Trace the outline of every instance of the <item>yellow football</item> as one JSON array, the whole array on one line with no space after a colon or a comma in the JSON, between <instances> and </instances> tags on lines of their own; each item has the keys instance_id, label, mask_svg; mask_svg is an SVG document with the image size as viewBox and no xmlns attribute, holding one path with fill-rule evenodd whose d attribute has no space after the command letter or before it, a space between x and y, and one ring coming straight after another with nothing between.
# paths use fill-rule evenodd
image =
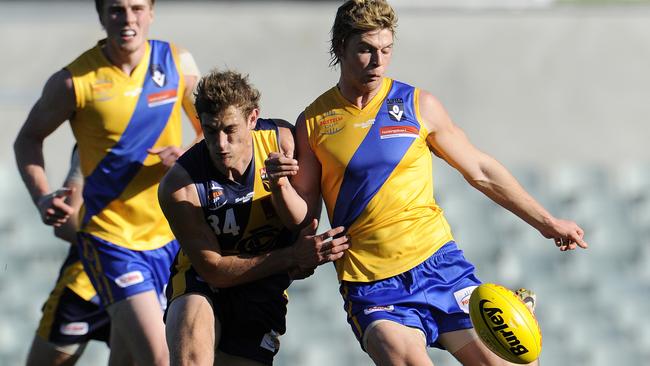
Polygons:
<instances>
[{"instance_id":1,"label":"yellow football","mask_svg":"<svg viewBox=\"0 0 650 366\"><path fill-rule=\"evenodd\" d=\"M469 304L471 321L478 335L485 345L500 357L512 363L525 364L532 362L539 357L542 347L542 337L540 328L534 315L519 298L510 290L502 286L490 283L486 283L477 287L471 295Z\"/></svg>"}]
</instances>

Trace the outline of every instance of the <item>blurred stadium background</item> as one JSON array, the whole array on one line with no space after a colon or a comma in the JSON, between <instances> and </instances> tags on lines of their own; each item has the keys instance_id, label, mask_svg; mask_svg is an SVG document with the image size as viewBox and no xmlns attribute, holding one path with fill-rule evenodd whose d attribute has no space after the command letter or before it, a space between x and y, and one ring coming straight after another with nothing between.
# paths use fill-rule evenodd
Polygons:
<instances>
[{"instance_id":1,"label":"blurred stadium background","mask_svg":"<svg viewBox=\"0 0 650 366\"><path fill-rule=\"evenodd\" d=\"M447 215L457 239L484 281L500 283L511 288L526 286L538 292L538 317L545 338L541 364L555 366L650 365L650 193L650 159L648 119L650 115L650 3L644 1L460 0L394 0L400 20L390 76L422 87L437 95L475 144L504 163L533 195L557 216L572 218L584 227L590 250L561 254L547 239L470 188L459 175L438 159L435 163L436 196ZM67 248L39 220L17 173L11 147L17 132L48 76L95 43L102 35L92 1L62 2L0 1L0 76L0 150L0 365L22 365L40 315L40 308L52 286ZM176 42L192 51L201 69L227 67L250 73L252 81L261 90L263 115L292 120L309 101L336 82L337 71L328 67L328 34L338 2L244 1L220 2L158 1L151 36ZM347 326L332 265L320 268L313 277L292 285L288 324L276 365L370 365ZM45 142L46 162L52 186L60 184L66 171L73 138L65 125ZM105 364L108 349L102 344L91 344L79 364L85 365ZM437 366L456 365L456 361L441 351L430 351Z\"/></svg>"}]
</instances>

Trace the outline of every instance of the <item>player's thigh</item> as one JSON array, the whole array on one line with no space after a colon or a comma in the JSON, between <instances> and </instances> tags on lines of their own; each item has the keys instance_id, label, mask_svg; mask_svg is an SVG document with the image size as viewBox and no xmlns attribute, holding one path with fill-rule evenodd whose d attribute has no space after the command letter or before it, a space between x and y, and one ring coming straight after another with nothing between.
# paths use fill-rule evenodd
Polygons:
<instances>
[{"instance_id":1,"label":"player's thigh","mask_svg":"<svg viewBox=\"0 0 650 366\"><path fill-rule=\"evenodd\" d=\"M27 359L26 366L67 366L74 365L81 355L87 343L69 345L62 348L39 337L40 336L35 336L31 345Z\"/></svg>"},{"instance_id":2,"label":"player's thigh","mask_svg":"<svg viewBox=\"0 0 650 366\"><path fill-rule=\"evenodd\" d=\"M222 352L224 351L216 350L215 355L214 366L266 366L267 364L255 361L247 358L232 355Z\"/></svg>"},{"instance_id":3,"label":"player's thigh","mask_svg":"<svg viewBox=\"0 0 650 366\"><path fill-rule=\"evenodd\" d=\"M452 332L453 333L465 332L465 334L456 334L454 337L457 341L464 338L475 337L467 343L452 353L455 358L464 366L481 366L485 365L490 366L515 366L515 365L501 358L487 348L475 334L474 329L469 329L464 331ZM441 342L446 348L452 338L449 335L441 334ZM538 365L537 361L536 361L528 365Z\"/></svg>"},{"instance_id":4,"label":"player's thigh","mask_svg":"<svg viewBox=\"0 0 650 366\"><path fill-rule=\"evenodd\" d=\"M156 364L168 362L168 354L165 337L165 332L161 307L158 296L153 289L130 297L112 304L106 309L111 318L111 332L112 352L118 351L113 341L119 336L121 344L125 344L136 363L143 364Z\"/></svg>"},{"instance_id":5,"label":"player's thigh","mask_svg":"<svg viewBox=\"0 0 650 366\"><path fill-rule=\"evenodd\" d=\"M220 326L214 315L214 310L211 302L205 295L197 293L191 293L180 296L171 302L167 311L166 320L166 334L167 342L170 353L170 360L172 365L213 365L214 351L219 338Z\"/></svg>"},{"instance_id":6,"label":"player's thigh","mask_svg":"<svg viewBox=\"0 0 650 366\"><path fill-rule=\"evenodd\" d=\"M389 320L380 320L371 324L366 330L364 336L366 350L375 363L380 366L387 365L433 365L428 356L426 349L426 341L424 335L421 330L403 325Z\"/></svg>"}]
</instances>

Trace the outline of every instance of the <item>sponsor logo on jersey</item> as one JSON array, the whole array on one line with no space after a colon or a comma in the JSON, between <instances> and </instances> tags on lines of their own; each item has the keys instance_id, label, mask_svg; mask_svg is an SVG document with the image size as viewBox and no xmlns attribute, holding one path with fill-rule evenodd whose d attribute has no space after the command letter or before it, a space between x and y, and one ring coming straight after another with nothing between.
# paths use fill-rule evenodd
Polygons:
<instances>
[{"instance_id":1,"label":"sponsor logo on jersey","mask_svg":"<svg viewBox=\"0 0 650 366\"><path fill-rule=\"evenodd\" d=\"M133 271L124 274L115 279L115 282L119 287L124 288L137 284L144 282L144 277L141 271Z\"/></svg>"},{"instance_id":2,"label":"sponsor logo on jersey","mask_svg":"<svg viewBox=\"0 0 650 366\"><path fill-rule=\"evenodd\" d=\"M469 313L469 300L472 293L477 286L470 286L463 289L454 292L454 296L459 307L463 312L468 313Z\"/></svg>"},{"instance_id":3,"label":"sponsor logo on jersey","mask_svg":"<svg viewBox=\"0 0 650 366\"><path fill-rule=\"evenodd\" d=\"M263 167L259 169L259 175L261 179L263 188L267 192L271 192L271 188L269 178L265 167Z\"/></svg>"},{"instance_id":4,"label":"sponsor logo on jersey","mask_svg":"<svg viewBox=\"0 0 650 366\"><path fill-rule=\"evenodd\" d=\"M404 111L403 100L402 98L394 98L392 99L387 99L387 103L388 111L390 119L391 119L398 122L402 119Z\"/></svg>"},{"instance_id":5,"label":"sponsor logo on jersey","mask_svg":"<svg viewBox=\"0 0 650 366\"><path fill-rule=\"evenodd\" d=\"M270 351L273 352L277 352L275 351L279 349L280 343L279 338L279 334L275 330L271 330L271 331L265 334L260 344L260 347Z\"/></svg>"},{"instance_id":6,"label":"sponsor logo on jersey","mask_svg":"<svg viewBox=\"0 0 650 366\"><path fill-rule=\"evenodd\" d=\"M319 135L332 135L337 133L341 131L344 127L343 120L343 116L339 115L335 111L330 111L323 115L317 117Z\"/></svg>"},{"instance_id":7,"label":"sponsor logo on jersey","mask_svg":"<svg viewBox=\"0 0 650 366\"><path fill-rule=\"evenodd\" d=\"M254 192L249 192L244 196L235 198L235 203L245 203L249 201L253 198L254 194Z\"/></svg>"},{"instance_id":8,"label":"sponsor logo on jersey","mask_svg":"<svg viewBox=\"0 0 650 366\"><path fill-rule=\"evenodd\" d=\"M73 323L61 324L59 329L61 334L71 336L79 336L87 334L89 331L89 324L86 322L71 322Z\"/></svg>"},{"instance_id":9,"label":"sponsor logo on jersey","mask_svg":"<svg viewBox=\"0 0 650 366\"><path fill-rule=\"evenodd\" d=\"M143 89L140 87L124 91L124 96L129 97L137 97L141 93Z\"/></svg>"},{"instance_id":10,"label":"sponsor logo on jersey","mask_svg":"<svg viewBox=\"0 0 650 366\"><path fill-rule=\"evenodd\" d=\"M386 306L374 306L368 307L364 309L364 314L367 315L372 313L381 311L390 312L394 311L394 305L388 305Z\"/></svg>"},{"instance_id":11,"label":"sponsor logo on jersey","mask_svg":"<svg viewBox=\"0 0 650 366\"><path fill-rule=\"evenodd\" d=\"M355 129L356 128L360 128L364 129L370 127L374 124L375 120L376 119L372 119L364 122L354 124Z\"/></svg>"},{"instance_id":12,"label":"sponsor logo on jersey","mask_svg":"<svg viewBox=\"0 0 650 366\"><path fill-rule=\"evenodd\" d=\"M93 99L97 101L105 101L109 100L113 98L112 92L113 86L113 82L106 80L97 80L91 85L93 95Z\"/></svg>"},{"instance_id":13,"label":"sponsor logo on jersey","mask_svg":"<svg viewBox=\"0 0 650 366\"><path fill-rule=\"evenodd\" d=\"M208 194L208 210L216 210L224 206L227 202L227 198L225 197L223 188L218 183L214 181L210 181L209 185Z\"/></svg>"},{"instance_id":14,"label":"sponsor logo on jersey","mask_svg":"<svg viewBox=\"0 0 650 366\"><path fill-rule=\"evenodd\" d=\"M165 75L161 66L157 64L153 64L150 70L152 79L156 85L157 85L162 88L165 84L166 79Z\"/></svg>"},{"instance_id":15,"label":"sponsor logo on jersey","mask_svg":"<svg viewBox=\"0 0 650 366\"><path fill-rule=\"evenodd\" d=\"M412 126L386 126L380 128L380 139L399 138L417 138L419 135L419 131L416 127Z\"/></svg>"},{"instance_id":16,"label":"sponsor logo on jersey","mask_svg":"<svg viewBox=\"0 0 650 366\"><path fill-rule=\"evenodd\" d=\"M154 93L147 95L147 101L150 108L158 106L176 102L177 98L177 89L170 89L162 92Z\"/></svg>"}]
</instances>

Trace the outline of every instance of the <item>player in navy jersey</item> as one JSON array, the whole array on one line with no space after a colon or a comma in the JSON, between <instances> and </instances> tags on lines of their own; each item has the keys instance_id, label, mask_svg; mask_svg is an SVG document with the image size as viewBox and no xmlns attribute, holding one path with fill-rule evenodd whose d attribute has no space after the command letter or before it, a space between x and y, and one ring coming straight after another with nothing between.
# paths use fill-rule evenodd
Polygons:
<instances>
[{"instance_id":1,"label":"player in navy jersey","mask_svg":"<svg viewBox=\"0 0 650 366\"><path fill-rule=\"evenodd\" d=\"M342 227L331 229L320 235L315 235L317 220L301 232L295 243L292 233L284 227L274 208L269 187L265 183L264 161L272 151L293 157L293 138L290 125L286 121L259 118L259 92L248 83L247 77L232 71L220 72L214 71L199 81L195 102L205 139L186 152L164 178L159 189L159 202L181 247L174 262L167 292L169 306L166 315L167 337L172 365L209 365L216 364L271 365L279 346L278 336L284 333L287 298L285 291L292 279L303 278L311 274L316 266L340 258L347 247L347 237L329 240L343 231Z\"/></svg>"}]
</instances>

